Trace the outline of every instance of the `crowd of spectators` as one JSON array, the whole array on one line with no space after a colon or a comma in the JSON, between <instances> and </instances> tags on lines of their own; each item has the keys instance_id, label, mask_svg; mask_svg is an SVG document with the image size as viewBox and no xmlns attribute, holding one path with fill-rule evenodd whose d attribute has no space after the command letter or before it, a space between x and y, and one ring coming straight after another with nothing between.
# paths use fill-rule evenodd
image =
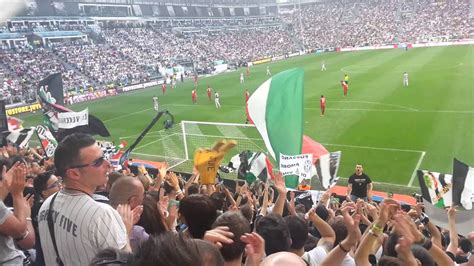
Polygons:
<instances>
[{"instance_id":1,"label":"crowd of spectators","mask_svg":"<svg viewBox=\"0 0 474 266\"><path fill-rule=\"evenodd\" d=\"M469 15L470 9L470 0L448 1L413 0L411 1L364 1L342 2L336 1L304 6L292 13L283 15L283 20L287 23L291 23L298 35L304 41L305 49L312 49L334 47L348 47L387 44L406 42L413 43L433 41L440 41L472 37L473 31L473 22Z\"/></svg>"},{"instance_id":2,"label":"crowd of spectators","mask_svg":"<svg viewBox=\"0 0 474 266\"><path fill-rule=\"evenodd\" d=\"M2 64L0 64L0 78L2 83L0 88L0 92L7 104L11 104L23 101L24 97L22 87L19 79L14 78L12 74L10 74L9 70Z\"/></svg>"},{"instance_id":3,"label":"crowd of spectators","mask_svg":"<svg viewBox=\"0 0 474 266\"><path fill-rule=\"evenodd\" d=\"M264 29L241 32L213 32L207 35L199 34L190 34L185 36L168 31L161 31L154 27L127 27L123 28L108 29L101 31L106 40L106 44L95 44L91 42L73 41L57 42L53 43L47 48L36 48L28 47L0 51L2 61L9 71L18 77L21 85L26 91L34 92L36 82L49 74L58 71L63 72L63 85L66 91L83 91L90 87L103 88L108 85L124 86L148 81L163 67L173 67L177 59L185 59L195 62L195 67L211 69L214 65L214 61L221 60L229 63L240 64L251 60L298 51L297 47L287 32L275 29Z\"/></svg>"},{"instance_id":4,"label":"crowd of spectators","mask_svg":"<svg viewBox=\"0 0 474 266\"><path fill-rule=\"evenodd\" d=\"M207 73L212 71L216 61L222 61L233 66L243 66L249 61L296 52L321 48L327 48L435 41L467 38L473 35L472 20L469 16L470 8L469 0L448 1L412 0L410 1L360 1L348 2L338 1L304 5L280 16L222 19L171 19L150 24L122 22L108 23L90 26L69 24L49 26L36 25L32 30L78 30L87 31L97 37L90 37L88 42L67 40L47 44L47 48L34 48L28 45L10 50L4 49L0 51L1 66L7 69L8 75L3 84L4 97L10 95L9 102L26 101L33 92L36 83L51 72L62 71L65 90L77 93L93 88L101 89L145 82L164 75L164 68L174 67L179 62L187 62L187 70L199 73ZM101 41L93 41L100 37Z\"/></svg>"},{"instance_id":5,"label":"crowd of spectators","mask_svg":"<svg viewBox=\"0 0 474 266\"><path fill-rule=\"evenodd\" d=\"M4 82L3 88L10 88L16 90L9 96L4 94L4 98L8 98L7 102L28 102L35 101L36 97L35 92L37 88L37 83L49 74L60 72L62 73L63 83L64 88L71 89L77 89L86 87L88 83L88 78L72 68L69 68L57 58L55 56L49 48L34 48L26 46L12 50L0 50L0 60L3 64L4 71L10 76Z\"/></svg>"},{"instance_id":6,"label":"crowd of spectators","mask_svg":"<svg viewBox=\"0 0 474 266\"><path fill-rule=\"evenodd\" d=\"M87 76L100 85L105 85L113 83L121 84L125 85L131 83L139 83L146 80L147 74L143 67L135 63L134 58L128 57L124 50L120 49L120 45L103 45L85 44L85 45L53 47L53 51L57 56L73 66L77 70Z\"/></svg>"},{"instance_id":7,"label":"crowd of spectators","mask_svg":"<svg viewBox=\"0 0 474 266\"><path fill-rule=\"evenodd\" d=\"M328 190L315 202L307 193L288 191L282 175L278 172L270 182L258 180L251 184L236 182L231 188L221 184L202 184L199 171L194 169L188 179L169 171L164 163L154 177L141 165L134 174L127 167L115 172L92 137L84 134L74 134L65 138L56 149L54 158L44 158L41 149L19 149L9 145L0 148L0 265L58 265L60 261L65 265L240 265L367 265L471 265L474 261L473 251L474 231L465 236L457 235L456 210L453 206L446 211L447 228L439 228L425 215L423 204L405 208L389 197L378 203L368 198L344 198L340 201ZM361 166L354 173L361 173Z\"/></svg>"}]
</instances>

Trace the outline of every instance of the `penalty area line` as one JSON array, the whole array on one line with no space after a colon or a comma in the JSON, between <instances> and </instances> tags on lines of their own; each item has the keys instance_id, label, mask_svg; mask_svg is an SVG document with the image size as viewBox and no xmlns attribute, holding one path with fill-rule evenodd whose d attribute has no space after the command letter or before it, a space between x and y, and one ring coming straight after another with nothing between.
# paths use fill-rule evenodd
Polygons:
<instances>
[{"instance_id":1,"label":"penalty area line","mask_svg":"<svg viewBox=\"0 0 474 266\"><path fill-rule=\"evenodd\" d=\"M408 187L412 187L414 181L417 174L417 170L418 170L423 160L425 155L426 155L426 152L424 151L422 152L421 153L421 154L416 166L413 172L410 180L408 184Z\"/></svg>"}]
</instances>

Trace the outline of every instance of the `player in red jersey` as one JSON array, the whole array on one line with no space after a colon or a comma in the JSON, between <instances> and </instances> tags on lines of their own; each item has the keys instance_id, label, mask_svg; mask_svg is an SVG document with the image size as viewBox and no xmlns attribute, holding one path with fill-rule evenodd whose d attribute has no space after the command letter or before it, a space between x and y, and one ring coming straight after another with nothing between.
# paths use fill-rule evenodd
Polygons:
<instances>
[{"instance_id":1,"label":"player in red jersey","mask_svg":"<svg viewBox=\"0 0 474 266\"><path fill-rule=\"evenodd\" d=\"M341 80L341 85L343 89L343 93L344 97L347 96L348 88L348 84L343 80Z\"/></svg>"},{"instance_id":2,"label":"player in red jersey","mask_svg":"<svg viewBox=\"0 0 474 266\"><path fill-rule=\"evenodd\" d=\"M321 116L324 116L326 105L326 98L322 95L321 94L320 102Z\"/></svg>"},{"instance_id":3,"label":"player in red jersey","mask_svg":"<svg viewBox=\"0 0 474 266\"><path fill-rule=\"evenodd\" d=\"M250 93L249 93L248 89L246 89L245 94L245 102L247 103L250 97Z\"/></svg>"},{"instance_id":4,"label":"player in red jersey","mask_svg":"<svg viewBox=\"0 0 474 266\"><path fill-rule=\"evenodd\" d=\"M162 90L163 96L166 92L166 85L165 81L162 85Z\"/></svg>"},{"instance_id":5,"label":"player in red jersey","mask_svg":"<svg viewBox=\"0 0 474 266\"><path fill-rule=\"evenodd\" d=\"M192 92L192 103L195 104L197 103L197 94L196 89L193 89Z\"/></svg>"},{"instance_id":6,"label":"player in red jersey","mask_svg":"<svg viewBox=\"0 0 474 266\"><path fill-rule=\"evenodd\" d=\"M208 86L207 89L207 95L210 102L212 99L212 90L210 86Z\"/></svg>"}]
</instances>

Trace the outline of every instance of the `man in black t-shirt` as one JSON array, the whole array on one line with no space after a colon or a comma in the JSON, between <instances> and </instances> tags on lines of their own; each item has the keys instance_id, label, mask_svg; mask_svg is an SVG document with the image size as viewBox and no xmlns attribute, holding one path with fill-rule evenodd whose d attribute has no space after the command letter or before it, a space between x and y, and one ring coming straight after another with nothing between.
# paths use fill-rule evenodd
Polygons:
<instances>
[{"instance_id":1,"label":"man in black t-shirt","mask_svg":"<svg viewBox=\"0 0 474 266\"><path fill-rule=\"evenodd\" d=\"M346 196L347 200L355 201L359 198L365 200L363 201L371 200L371 194L373 186L372 182L369 176L363 173L363 167L361 164L357 164L355 169L355 173L350 176L348 182L348 187Z\"/></svg>"}]
</instances>

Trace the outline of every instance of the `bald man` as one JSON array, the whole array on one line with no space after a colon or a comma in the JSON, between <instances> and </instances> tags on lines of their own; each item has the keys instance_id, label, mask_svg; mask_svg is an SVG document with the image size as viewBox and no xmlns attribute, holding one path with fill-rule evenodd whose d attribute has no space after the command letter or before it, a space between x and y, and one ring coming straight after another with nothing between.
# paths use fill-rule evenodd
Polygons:
<instances>
[{"instance_id":1,"label":"bald man","mask_svg":"<svg viewBox=\"0 0 474 266\"><path fill-rule=\"evenodd\" d=\"M129 204L131 209L133 210L136 208L144 208L142 206L145 195L143 184L136 178L128 176L126 176L118 179L114 182L111 188L109 193L110 205L115 208L120 204ZM146 241L150 236L145 232L144 228L140 226L134 225L130 237L130 244L133 252L137 251L142 242Z\"/></svg>"},{"instance_id":2,"label":"bald man","mask_svg":"<svg viewBox=\"0 0 474 266\"><path fill-rule=\"evenodd\" d=\"M115 208L120 204L129 204L132 210L137 207L143 204L143 200L145 195L143 184L136 178L128 176L126 176L118 179L114 182L109 192L110 205Z\"/></svg>"},{"instance_id":3,"label":"bald man","mask_svg":"<svg viewBox=\"0 0 474 266\"><path fill-rule=\"evenodd\" d=\"M262 261L260 265L263 266L284 266L288 265L299 266L305 266L307 265L303 260L302 258L295 254L290 252L278 252L272 254L268 256Z\"/></svg>"}]
</instances>

